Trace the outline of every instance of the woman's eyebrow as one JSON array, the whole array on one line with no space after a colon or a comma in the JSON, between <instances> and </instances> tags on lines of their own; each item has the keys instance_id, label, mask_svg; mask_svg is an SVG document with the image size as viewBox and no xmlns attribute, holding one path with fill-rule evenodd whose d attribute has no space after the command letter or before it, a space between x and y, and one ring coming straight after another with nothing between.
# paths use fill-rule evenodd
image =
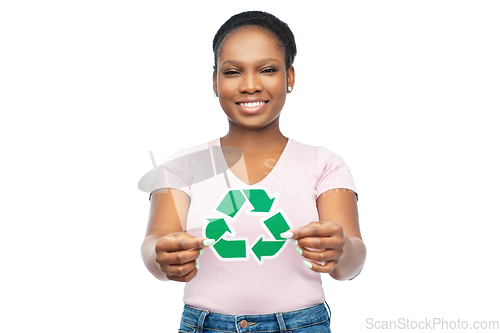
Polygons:
<instances>
[{"instance_id":1,"label":"woman's eyebrow","mask_svg":"<svg viewBox=\"0 0 500 333\"><path fill-rule=\"evenodd\" d=\"M263 58L258 61L258 63L263 63L271 61L275 61L278 62L278 60L274 58ZM235 60L228 60L224 62L223 61L222 65L226 64L226 63L235 65L240 63L239 61Z\"/></svg>"}]
</instances>

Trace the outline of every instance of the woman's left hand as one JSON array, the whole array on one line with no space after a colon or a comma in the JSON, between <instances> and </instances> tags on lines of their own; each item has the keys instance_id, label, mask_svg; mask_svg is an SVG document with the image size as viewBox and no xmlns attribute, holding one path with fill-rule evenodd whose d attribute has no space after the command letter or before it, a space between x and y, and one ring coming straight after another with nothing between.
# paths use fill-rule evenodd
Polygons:
<instances>
[{"instance_id":1,"label":"woman's left hand","mask_svg":"<svg viewBox=\"0 0 500 333\"><path fill-rule=\"evenodd\" d=\"M312 222L305 226L297 229L293 229L287 232L282 234L282 237L297 240L298 244L296 251L304 257L313 261L304 261L305 265L314 271L322 273L331 273L343 255L347 237L344 233L344 229L341 224L328 221L321 221L319 222Z\"/></svg>"}]
</instances>

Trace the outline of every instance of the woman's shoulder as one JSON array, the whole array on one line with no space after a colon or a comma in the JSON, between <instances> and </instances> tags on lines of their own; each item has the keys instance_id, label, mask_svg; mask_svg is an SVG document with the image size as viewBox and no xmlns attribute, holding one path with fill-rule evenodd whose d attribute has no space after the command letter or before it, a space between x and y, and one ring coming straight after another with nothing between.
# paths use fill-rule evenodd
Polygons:
<instances>
[{"instance_id":1,"label":"woman's shoulder","mask_svg":"<svg viewBox=\"0 0 500 333\"><path fill-rule=\"evenodd\" d=\"M292 139L293 147L293 151L296 156L301 156L309 158L313 158L318 161L322 160L335 158L333 159L341 159L341 157L326 146L322 145L318 145L308 144Z\"/></svg>"},{"instance_id":2,"label":"woman's shoulder","mask_svg":"<svg viewBox=\"0 0 500 333\"><path fill-rule=\"evenodd\" d=\"M162 161L162 164L172 163L170 162L174 161L177 163L186 162L191 158L209 151L211 145L215 145L217 140L212 140L197 144L190 144L184 146L178 145L172 145L170 153L167 158Z\"/></svg>"}]
</instances>

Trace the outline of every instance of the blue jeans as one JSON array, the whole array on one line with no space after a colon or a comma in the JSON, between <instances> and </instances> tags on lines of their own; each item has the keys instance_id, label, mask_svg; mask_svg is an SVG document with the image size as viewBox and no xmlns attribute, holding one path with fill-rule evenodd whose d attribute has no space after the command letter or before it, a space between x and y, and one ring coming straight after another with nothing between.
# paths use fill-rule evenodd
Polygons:
<instances>
[{"instance_id":1,"label":"blue jeans","mask_svg":"<svg viewBox=\"0 0 500 333\"><path fill-rule=\"evenodd\" d=\"M181 320L181 325L178 333L200 333L233 332L242 333L246 332L287 333L331 333L330 326L330 315L323 303L303 309L289 312L282 312L260 315L230 315L212 312L185 305Z\"/></svg>"}]
</instances>

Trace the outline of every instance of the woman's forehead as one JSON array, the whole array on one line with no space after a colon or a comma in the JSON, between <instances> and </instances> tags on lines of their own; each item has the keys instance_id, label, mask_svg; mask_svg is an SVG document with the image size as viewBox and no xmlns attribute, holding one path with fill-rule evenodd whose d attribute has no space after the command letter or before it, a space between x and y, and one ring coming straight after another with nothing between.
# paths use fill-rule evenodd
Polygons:
<instances>
[{"instance_id":1,"label":"woman's forehead","mask_svg":"<svg viewBox=\"0 0 500 333\"><path fill-rule=\"evenodd\" d=\"M263 59L274 59L280 62L284 62L284 51L279 45L278 41L272 33L262 28L251 26L239 28L228 35L221 44L221 48L218 57L218 63L221 64L227 61L234 62L251 62L260 61Z\"/></svg>"}]
</instances>

